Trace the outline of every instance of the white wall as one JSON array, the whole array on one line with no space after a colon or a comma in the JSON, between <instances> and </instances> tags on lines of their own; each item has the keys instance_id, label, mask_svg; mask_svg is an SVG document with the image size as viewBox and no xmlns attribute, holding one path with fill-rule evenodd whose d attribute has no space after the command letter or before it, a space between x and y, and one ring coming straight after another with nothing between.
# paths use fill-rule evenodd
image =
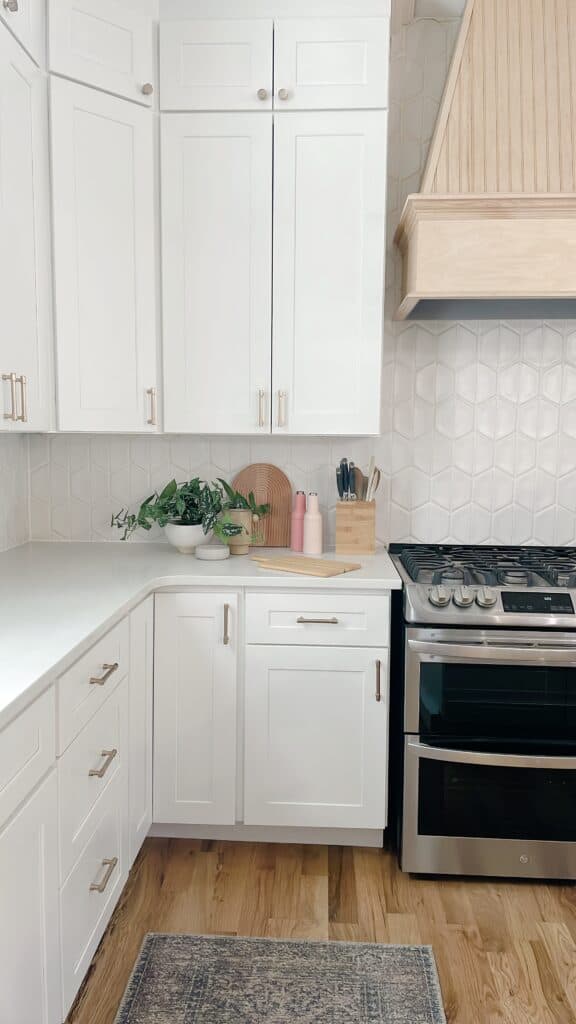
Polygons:
<instances>
[{"instance_id":1,"label":"white wall","mask_svg":"<svg viewBox=\"0 0 576 1024\"><path fill-rule=\"evenodd\" d=\"M30 439L32 536L39 539L117 540L109 527L110 513L125 504L134 505L170 478L231 476L250 461L271 461L285 469L295 489L318 490L326 514L329 539L333 534L336 462L345 454L365 469L372 453L384 471L383 488L377 499L379 540L576 544L576 322L497 322L397 324L390 321L398 292L399 262L390 240L387 277L387 319L384 344L383 437L369 440L202 438L55 437ZM457 30L457 24L420 21L394 36L392 45L389 192L389 239L394 232L406 194L417 191ZM158 539L154 532L138 539ZM183 0L161 0L173 6ZM188 0L186 10L200 1Z\"/></svg>"}]
</instances>

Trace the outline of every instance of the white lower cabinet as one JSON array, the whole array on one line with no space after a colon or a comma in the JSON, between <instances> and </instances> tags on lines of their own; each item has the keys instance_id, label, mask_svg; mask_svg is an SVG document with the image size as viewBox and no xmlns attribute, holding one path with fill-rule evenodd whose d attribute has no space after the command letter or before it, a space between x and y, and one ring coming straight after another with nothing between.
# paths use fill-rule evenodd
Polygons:
<instances>
[{"instance_id":1,"label":"white lower cabinet","mask_svg":"<svg viewBox=\"0 0 576 1024\"><path fill-rule=\"evenodd\" d=\"M60 1024L62 1019L61 1006L59 959L57 802L56 772L52 772L0 833L0 1020L6 1024Z\"/></svg>"},{"instance_id":2,"label":"white lower cabinet","mask_svg":"<svg viewBox=\"0 0 576 1024\"><path fill-rule=\"evenodd\" d=\"M62 974L64 1014L69 1010L120 895L128 874L128 845L126 775L122 770L110 784L98 803L84 847L61 892Z\"/></svg>"},{"instance_id":3,"label":"white lower cabinet","mask_svg":"<svg viewBox=\"0 0 576 1024\"><path fill-rule=\"evenodd\" d=\"M260 825L384 829L387 817L388 712L388 650L375 648L253 646L247 647L245 710L245 779L244 822L249 825Z\"/></svg>"},{"instance_id":4,"label":"white lower cabinet","mask_svg":"<svg viewBox=\"0 0 576 1024\"><path fill-rule=\"evenodd\" d=\"M130 614L130 657L129 690L129 845L130 865L134 861L148 833L152 820L152 746L153 724L153 659L154 599L152 595Z\"/></svg>"},{"instance_id":5,"label":"white lower cabinet","mask_svg":"<svg viewBox=\"0 0 576 1024\"><path fill-rule=\"evenodd\" d=\"M233 824L235 820L236 798L236 693L238 637L238 600L236 594L218 593L157 594L155 612L154 744L154 819L155 823Z\"/></svg>"}]
</instances>

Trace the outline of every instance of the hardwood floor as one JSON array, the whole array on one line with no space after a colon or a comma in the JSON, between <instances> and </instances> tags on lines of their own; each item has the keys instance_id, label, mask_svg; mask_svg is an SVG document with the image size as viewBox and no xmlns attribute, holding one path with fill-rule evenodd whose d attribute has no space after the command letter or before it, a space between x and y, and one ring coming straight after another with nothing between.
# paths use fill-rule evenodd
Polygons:
<instances>
[{"instance_id":1,"label":"hardwood floor","mask_svg":"<svg viewBox=\"0 0 576 1024\"><path fill-rule=\"evenodd\" d=\"M146 841L92 966L89 977L69 1017L68 1024L111 1024L144 935L149 931L204 933L396 943L431 944L436 954L448 1024L576 1024L576 887L542 884L416 879L400 873L391 854L377 850L152 839Z\"/></svg>"}]
</instances>

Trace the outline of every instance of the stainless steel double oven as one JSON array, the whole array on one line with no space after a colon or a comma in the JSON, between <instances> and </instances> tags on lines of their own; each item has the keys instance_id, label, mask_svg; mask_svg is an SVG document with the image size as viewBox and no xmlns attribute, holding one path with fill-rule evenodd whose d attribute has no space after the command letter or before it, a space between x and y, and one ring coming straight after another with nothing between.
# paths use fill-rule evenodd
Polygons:
<instances>
[{"instance_id":1,"label":"stainless steel double oven","mask_svg":"<svg viewBox=\"0 0 576 1024\"><path fill-rule=\"evenodd\" d=\"M404 692L403 805L401 809L400 867L409 872L576 879L576 633L468 628L424 628L404 626Z\"/></svg>"}]
</instances>

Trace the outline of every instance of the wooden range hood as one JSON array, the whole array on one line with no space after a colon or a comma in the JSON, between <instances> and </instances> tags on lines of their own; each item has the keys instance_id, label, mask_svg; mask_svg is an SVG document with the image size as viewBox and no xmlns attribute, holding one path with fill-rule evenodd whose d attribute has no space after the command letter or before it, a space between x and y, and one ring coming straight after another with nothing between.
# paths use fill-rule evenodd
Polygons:
<instances>
[{"instance_id":1,"label":"wooden range hood","mask_svg":"<svg viewBox=\"0 0 576 1024\"><path fill-rule=\"evenodd\" d=\"M402 299L396 319L576 318L576 0L468 0L419 194L409 195L394 239L403 254Z\"/></svg>"}]
</instances>

